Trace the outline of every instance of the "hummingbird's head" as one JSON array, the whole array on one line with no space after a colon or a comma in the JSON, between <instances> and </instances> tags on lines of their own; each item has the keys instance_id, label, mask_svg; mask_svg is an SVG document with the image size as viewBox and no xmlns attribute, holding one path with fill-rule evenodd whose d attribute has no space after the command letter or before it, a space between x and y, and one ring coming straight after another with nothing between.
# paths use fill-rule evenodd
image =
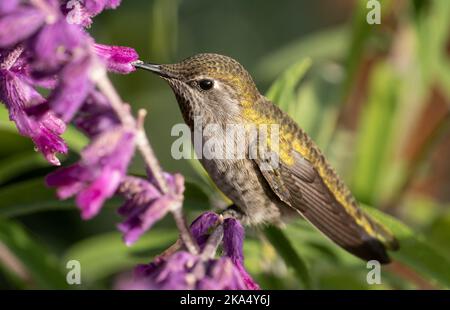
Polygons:
<instances>
[{"instance_id":1,"label":"hummingbird's head","mask_svg":"<svg viewBox=\"0 0 450 310\"><path fill-rule=\"evenodd\" d=\"M208 53L195 55L175 64L154 64L139 62L135 63L136 67L150 71L158 75L168 81L175 94L182 111L193 112L194 115L209 113L229 120L232 115L238 115L241 107L252 103L257 100L259 93L249 73L235 60L226 56Z\"/></svg>"}]
</instances>

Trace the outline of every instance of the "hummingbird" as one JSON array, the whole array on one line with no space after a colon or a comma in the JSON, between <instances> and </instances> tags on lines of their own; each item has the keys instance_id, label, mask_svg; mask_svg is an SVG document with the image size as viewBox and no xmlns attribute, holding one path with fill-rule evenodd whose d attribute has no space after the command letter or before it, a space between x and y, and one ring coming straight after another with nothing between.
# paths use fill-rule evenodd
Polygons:
<instances>
[{"instance_id":1,"label":"hummingbird","mask_svg":"<svg viewBox=\"0 0 450 310\"><path fill-rule=\"evenodd\" d=\"M192 132L196 129L195 118L200 117L204 125L217 123L224 127L228 124L277 124L279 129L278 166L273 169L263 169L263 160L248 157L232 159L215 158L203 158L199 160L215 184L234 204L224 211L247 225L254 226L283 223L285 219L299 216L305 219L336 244L363 260L376 260L383 264L391 262L387 250L395 250L400 248L396 238L382 225L363 212L350 191L327 161L317 146L292 118L260 93L248 71L237 61L229 57L211 53L196 54L175 64L158 64L139 61L133 65L138 68L150 71L166 80L174 93L184 120Z\"/></svg>"}]
</instances>

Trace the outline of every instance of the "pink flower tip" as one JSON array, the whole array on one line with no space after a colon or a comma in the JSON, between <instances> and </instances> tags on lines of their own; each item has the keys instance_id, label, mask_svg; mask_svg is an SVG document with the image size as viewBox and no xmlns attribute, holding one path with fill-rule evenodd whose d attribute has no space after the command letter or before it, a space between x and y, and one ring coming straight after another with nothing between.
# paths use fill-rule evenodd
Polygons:
<instances>
[{"instance_id":1,"label":"pink flower tip","mask_svg":"<svg viewBox=\"0 0 450 310\"><path fill-rule=\"evenodd\" d=\"M116 46L111 46L100 44L94 44L94 49L96 53L99 57L105 61L108 70L118 73L126 74L135 71L135 67L133 65L134 62L138 60L139 56L136 51L132 48L128 47Z\"/></svg>"}]
</instances>

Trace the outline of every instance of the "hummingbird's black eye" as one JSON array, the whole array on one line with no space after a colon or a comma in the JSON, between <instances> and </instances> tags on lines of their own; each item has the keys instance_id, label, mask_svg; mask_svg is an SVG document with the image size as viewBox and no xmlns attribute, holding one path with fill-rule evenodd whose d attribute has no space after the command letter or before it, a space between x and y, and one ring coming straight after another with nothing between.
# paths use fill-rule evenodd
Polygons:
<instances>
[{"instance_id":1,"label":"hummingbird's black eye","mask_svg":"<svg viewBox=\"0 0 450 310\"><path fill-rule=\"evenodd\" d=\"M202 90L209 90L213 87L214 83L212 80L208 79L203 79L199 81L199 85Z\"/></svg>"}]
</instances>

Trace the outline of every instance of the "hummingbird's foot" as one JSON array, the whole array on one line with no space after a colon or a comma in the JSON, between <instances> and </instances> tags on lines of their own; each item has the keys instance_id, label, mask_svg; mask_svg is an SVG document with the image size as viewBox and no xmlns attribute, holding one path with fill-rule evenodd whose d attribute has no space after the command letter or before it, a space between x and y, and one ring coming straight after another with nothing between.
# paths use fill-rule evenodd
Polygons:
<instances>
[{"instance_id":1,"label":"hummingbird's foot","mask_svg":"<svg viewBox=\"0 0 450 310\"><path fill-rule=\"evenodd\" d=\"M221 216L222 215L224 219L229 218L233 218L240 221L241 222L246 223L246 219L247 215L242 211L241 210L237 205L233 204L229 206L225 209L225 210L221 212Z\"/></svg>"}]
</instances>

